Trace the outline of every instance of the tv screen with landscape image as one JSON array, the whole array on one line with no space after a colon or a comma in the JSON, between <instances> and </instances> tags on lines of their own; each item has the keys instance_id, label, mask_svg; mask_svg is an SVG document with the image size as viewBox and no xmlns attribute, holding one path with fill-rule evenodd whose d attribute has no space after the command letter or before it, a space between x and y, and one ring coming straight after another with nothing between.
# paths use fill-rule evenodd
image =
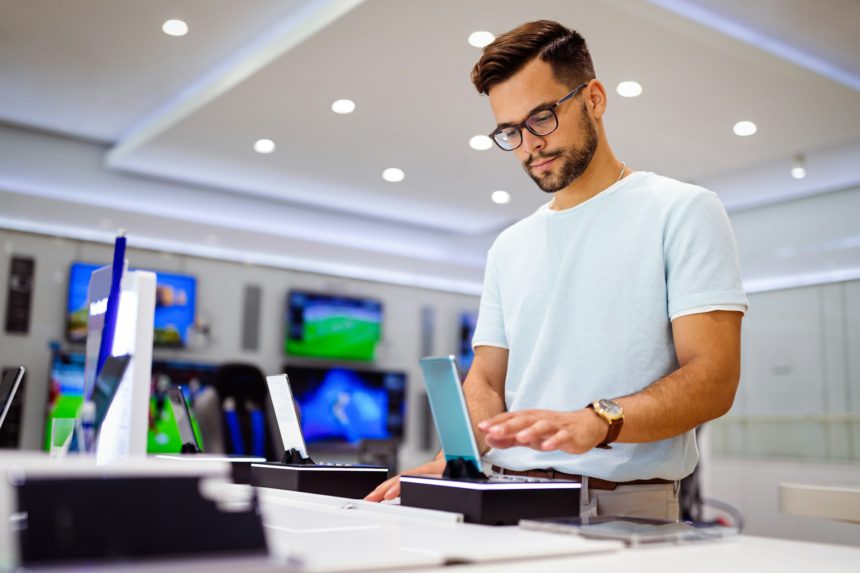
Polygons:
<instances>
[{"instance_id":1,"label":"tv screen with landscape image","mask_svg":"<svg viewBox=\"0 0 860 573\"><path fill-rule=\"evenodd\" d=\"M292 291L288 294L285 350L288 355L322 358L367 361L374 360L377 345L381 338L383 307L380 301L367 298L356 298L299 291Z\"/></svg>"},{"instance_id":2,"label":"tv screen with landscape image","mask_svg":"<svg viewBox=\"0 0 860 573\"><path fill-rule=\"evenodd\" d=\"M197 394L213 382L216 370L216 365L174 361L154 361L152 367L153 385L151 389L147 438L147 453L179 453L183 444L172 410L168 405L167 392L169 388L181 385L186 398L193 404ZM50 367L43 441L44 451L50 451L51 426L55 418L77 418L83 401L85 358L84 353L54 352ZM192 425L196 434L201 435L196 420L192 417Z\"/></svg>"},{"instance_id":3,"label":"tv screen with landscape image","mask_svg":"<svg viewBox=\"0 0 860 573\"><path fill-rule=\"evenodd\" d=\"M298 407L303 435L306 442L324 444L346 444L356 447L362 439L392 439L399 440L403 437L406 376L403 372L365 371L342 367L320 368L288 366L283 369L287 374L292 392Z\"/></svg>"},{"instance_id":4,"label":"tv screen with landscape image","mask_svg":"<svg viewBox=\"0 0 860 573\"><path fill-rule=\"evenodd\" d=\"M157 275L154 342L154 346L181 348L186 346L189 330L194 325L196 304L196 278L189 275L177 274L160 271L153 271ZM71 342L85 343L87 331L87 291L92 272L104 265L81 262L75 262L70 268L67 304L67 339Z\"/></svg>"}]
</instances>

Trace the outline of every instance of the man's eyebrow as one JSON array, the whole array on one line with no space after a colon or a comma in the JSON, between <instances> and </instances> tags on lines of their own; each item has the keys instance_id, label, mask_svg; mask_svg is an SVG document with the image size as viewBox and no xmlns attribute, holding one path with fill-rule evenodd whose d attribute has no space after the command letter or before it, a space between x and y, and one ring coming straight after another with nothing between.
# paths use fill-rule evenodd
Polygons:
<instances>
[{"instance_id":1,"label":"man's eyebrow","mask_svg":"<svg viewBox=\"0 0 860 573\"><path fill-rule=\"evenodd\" d=\"M529 110L525 116L525 121L535 113L539 111L553 107L558 101L553 100L539 104ZM496 128L497 130L502 128L516 125L520 125L521 122L507 122L503 123L497 124Z\"/></svg>"}]
</instances>

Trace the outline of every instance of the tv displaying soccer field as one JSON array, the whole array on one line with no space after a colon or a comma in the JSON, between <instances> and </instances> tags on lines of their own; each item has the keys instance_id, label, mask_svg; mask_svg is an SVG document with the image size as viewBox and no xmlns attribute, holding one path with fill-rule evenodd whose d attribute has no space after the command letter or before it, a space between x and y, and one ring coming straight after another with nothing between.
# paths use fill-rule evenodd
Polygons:
<instances>
[{"instance_id":1,"label":"tv displaying soccer field","mask_svg":"<svg viewBox=\"0 0 860 573\"><path fill-rule=\"evenodd\" d=\"M287 330L285 348L287 354L297 356L364 361L374 361L377 344L381 338L383 304L378 300L366 298L356 298L298 291L292 291L288 294L287 311Z\"/></svg>"},{"instance_id":2,"label":"tv displaying soccer field","mask_svg":"<svg viewBox=\"0 0 860 573\"><path fill-rule=\"evenodd\" d=\"M324 368L301 367L286 365L284 369L297 404L304 438L308 443L348 444L356 447L362 439L401 439L403 435L406 376L403 372L365 371L342 367Z\"/></svg>"},{"instance_id":3,"label":"tv displaying soccer field","mask_svg":"<svg viewBox=\"0 0 860 573\"><path fill-rule=\"evenodd\" d=\"M155 346L181 348L186 346L188 333L195 321L196 297L196 277L153 270L156 274L156 305L154 323L155 328L153 341ZM88 313L87 304L87 292L92 272L104 265L81 262L75 262L70 268L67 304L67 339L71 342L84 342L86 338Z\"/></svg>"},{"instance_id":4,"label":"tv displaying soccer field","mask_svg":"<svg viewBox=\"0 0 860 573\"><path fill-rule=\"evenodd\" d=\"M214 365L189 363L173 361L161 362L155 361L152 368L153 382L150 399L147 445L147 453L179 453L183 444L172 410L167 404L167 388L181 384L186 397L192 404L196 393L212 382L216 369ZM77 418L83 400L85 357L83 353L55 352L51 362L43 441L44 451L50 451L51 426L55 418ZM192 425L199 438L200 433L196 420L192 418Z\"/></svg>"}]
</instances>

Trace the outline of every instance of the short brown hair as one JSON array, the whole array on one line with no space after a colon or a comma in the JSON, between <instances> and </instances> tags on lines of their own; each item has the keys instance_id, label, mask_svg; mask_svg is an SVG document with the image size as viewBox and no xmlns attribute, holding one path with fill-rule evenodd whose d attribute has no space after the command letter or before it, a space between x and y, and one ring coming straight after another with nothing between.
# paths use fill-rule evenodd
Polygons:
<instances>
[{"instance_id":1,"label":"short brown hair","mask_svg":"<svg viewBox=\"0 0 860 573\"><path fill-rule=\"evenodd\" d=\"M537 57L550 64L557 80L571 87L595 78L593 64L584 38L574 30L567 28L556 22L547 20L540 20L524 24L500 36L493 42L484 48L482 55L472 70L471 79L479 93L487 94L492 87L509 79L528 63Z\"/></svg>"}]
</instances>

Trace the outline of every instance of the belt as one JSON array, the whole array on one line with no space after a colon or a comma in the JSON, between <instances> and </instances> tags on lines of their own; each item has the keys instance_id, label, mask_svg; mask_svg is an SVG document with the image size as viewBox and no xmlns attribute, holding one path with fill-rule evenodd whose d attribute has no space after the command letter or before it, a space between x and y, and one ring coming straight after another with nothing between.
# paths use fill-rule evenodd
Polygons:
<instances>
[{"instance_id":1,"label":"belt","mask_svg":"<svg viewBox=\"0 0 860 573\"><path fill-rule=\"evenodd\" d=\"M492 471L506 475L521 476L537 478L566 480L581 483L584 476L562 472L552 469L529 470L523 471L512 470L493 465ZM646 479L623 482L615 482L592 477L588 477L588 486L590 489L605 490L614 490L617 486L638 485L669 484L674 482L670 480L659 478Z\"/></svg>"}]
</instances>

